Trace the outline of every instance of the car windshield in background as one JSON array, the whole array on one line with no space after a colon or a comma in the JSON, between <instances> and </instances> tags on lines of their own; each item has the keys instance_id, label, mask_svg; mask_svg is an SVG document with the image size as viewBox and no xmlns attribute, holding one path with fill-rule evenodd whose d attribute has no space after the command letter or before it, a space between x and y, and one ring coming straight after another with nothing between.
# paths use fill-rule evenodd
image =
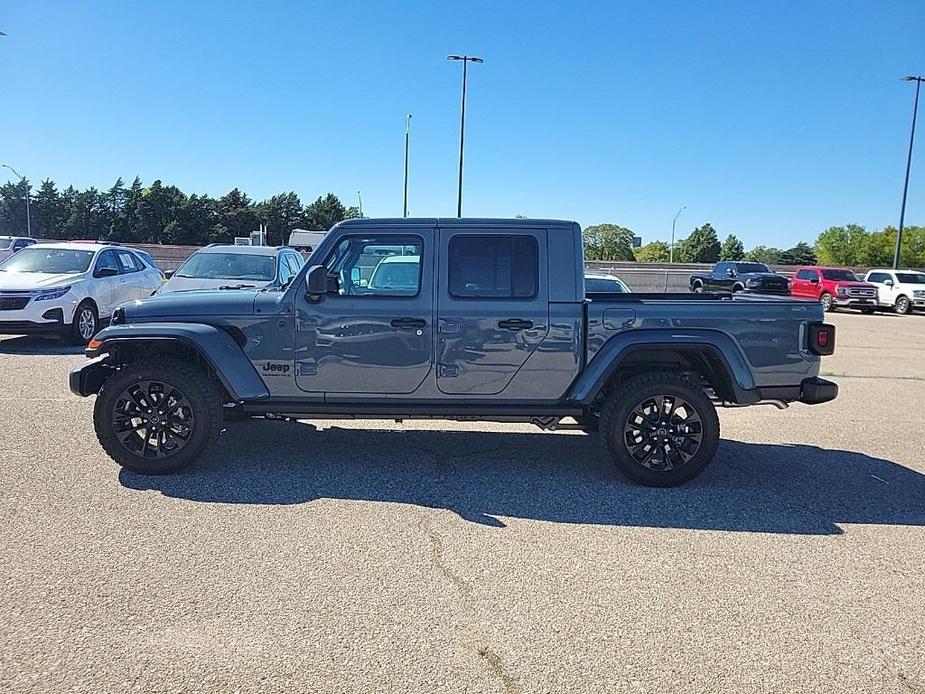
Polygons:
<instances>
[{"instance_id":1,"label":"car windshield in background","mask_svg":"<svg viewBox=\"0 0 925 694\"><path fill-rule=\"evenodd\" d=\"M912 284L925 284L925 273L897 273L896 276L899 282L905 284L907 283Z\"/></svg>"},{"instance_id":2,"label":"car windshield in background","mask_svg":"<svg viewBox=\"0 0 925 694\"><path fill-rule=\"evenodd\" d=\"M420 267L416 256L413 256L416 262L389 263L381 262L377 267L370 282L370 289L381 289L417 292L420 272Z\"/></svg>"},{"instance_id":3,"label":"car windshield in background","mask_svg":"<svg viewBox=\"0 0 925 694\"><path fill-rule=\"evenodd\" d=\"M9 249L13 242L13 237L8 237L0 236L0 251Z\"/></svg>"},{"instance_id":4,"label":"car windshield in background","mask_svg":"<svg viewBox=\"0 0 925 694\"><path fill-rule=\"evenodd\" d=\"M827 280L840 281L858 281L857 276L851 270L837 269L826 269L822 271L823 278Z\"/></svg>"},{"instance_id":5,"label":"car windshield in background","mask_svg":"<svg viewBox=\"0 0 925 694\"><path fill-rule=\"evenodd\" d=\"M738 273L770 273L771 271L767 265L759 263L736 263L735 268Z\"/></svg>"},{"instance_id":6,"label":"car windshield in background","mask_svg":"<svg viewBox=\"0 0 925 694\"><path fill-rule=\"evenodd\" d=\"M30 247L20 251L0 264L0 271L4 272L25 273L31 272L53 274L79 274L87 271L94 255L94 251L87 251L63 249L48 249L37 247Z\"/></svg>"},{"instance_id":7,"label":"car windshield in background","mask_svg":"<svg viewBox=\"0 0 925 694\"><path fill-rule=\"evenodd\" d=\"M210 279L231 279L244 280L271 281L275 278L276 260L275 256L238 253L196 253L189 258L177 271L174 276L185 278Z\"/></svg>"},{"instance_id":8,"label":"car windshield in background","mask_svg":"<svg viewBox=\"0 0 925 694\"><path fill-rule=\"evenodd\" d=\"M628 293L628 289L621 281L614 279L595 277L585 277L585 289L586 293Z\"/></svg>"}]
</instances>

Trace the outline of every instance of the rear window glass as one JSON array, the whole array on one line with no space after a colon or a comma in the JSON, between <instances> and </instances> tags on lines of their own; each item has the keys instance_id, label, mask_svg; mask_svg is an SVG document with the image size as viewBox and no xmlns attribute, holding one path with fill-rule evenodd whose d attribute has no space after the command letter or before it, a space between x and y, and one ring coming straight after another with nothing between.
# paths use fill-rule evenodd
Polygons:
<instances>
[{"instance_id":1,"label":"rear window glass","mask_svg":"<svg viewBox=\"0 0 925 694\"><path fill-rule=\"evenodd\" d=\"M536 296L538 283L538 244L534 236L481 235L458 235L451 238L449 244L449 271L448 276L449 292L453 297L468 298L526 299Z\"/></svg>"}]
</instances>

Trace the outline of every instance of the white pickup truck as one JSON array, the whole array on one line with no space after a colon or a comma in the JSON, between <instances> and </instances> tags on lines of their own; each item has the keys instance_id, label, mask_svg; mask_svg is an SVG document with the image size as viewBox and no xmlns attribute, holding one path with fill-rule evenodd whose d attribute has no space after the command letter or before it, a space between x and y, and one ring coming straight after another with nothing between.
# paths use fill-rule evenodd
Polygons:
<instances>
[{"instance_id":1,"label":"white pickup truck","mask_svg":"<svg viewBox=\"0 0 925 694\"><path fill-rule=\"evenodd\" d=\"M890 269L872 269L865 275L865 281L876 285L878 290L878 305L882 307L893 307L898 314L908 314L914 309L925 310L925 273L914 271L905 271Z\"/></svg>"}]
</instances>

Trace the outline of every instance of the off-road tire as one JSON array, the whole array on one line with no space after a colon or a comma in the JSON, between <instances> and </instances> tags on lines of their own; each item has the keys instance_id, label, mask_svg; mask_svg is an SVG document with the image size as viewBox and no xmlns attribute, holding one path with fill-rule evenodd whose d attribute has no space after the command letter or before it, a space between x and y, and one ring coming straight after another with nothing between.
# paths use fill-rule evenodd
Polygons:
<instances>
[{"instance_id":1,"label":"off-road tire","mask_svg":"<svg viewBox=\"0 0 925 694\"><path fill-rule=\"evenodd\" d=\"M65 337L69 343L77 345L86 345L99 329L99 316L96 307L92 301L88 300L84 300L77 307L74 313L72 321L66 330ZM81 321L85 313L87 319L92 319L92 333L88 336L82 334L81 330L87 323Z\"/></svg>"},{"instance_id":2,"label":"off-road tire","mask_svg":"<svg viewBox=\"0 0 925 694\"><path fill-rule=\"evenodd\" d=\"M605 401L600 417L600 433L607 452L619 470L632 481L648 486L667 487L683 484L703 472L713 459L719 442L719 422L715 407L700 387L677 373L651 372L630 377L612 390ZM691 405L701 422L701 437L700 446L689 460L672 469L652 469L641 464L633 458L624 440L624 430L634 409L648 398L657 396L671 396L682 399Z\"/></svg>"},{"instance_id":3,"label":"off-road tire","mask_svg":"<svg viewBox=\"0 0 925 694\"><path fill-rule=\"evenodd\" d=\"M138 474L155 475L171 473L191 465L207 447L213 444L222 428L223 418L222 400L219 389L207 373L192 364L170 357L153 357L124 366L104 384L96 400L94 411L94 426L98 440L107 454L121 466ZM193 419L190 436L180 450L161 458L145 457L130 449L120 441L114 428L114 410L119 399L132 384L147 381L161 382L180 392L189 404Z\"/></svg>"}]
</instances>

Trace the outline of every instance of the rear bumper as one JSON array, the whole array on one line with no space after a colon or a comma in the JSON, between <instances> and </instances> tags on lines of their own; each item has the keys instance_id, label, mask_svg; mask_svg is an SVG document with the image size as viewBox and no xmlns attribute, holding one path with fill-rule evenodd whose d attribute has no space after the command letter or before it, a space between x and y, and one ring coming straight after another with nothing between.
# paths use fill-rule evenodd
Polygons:
<instances>
[{"instance_id":1,"label":"rear bumper","mask_svg":"<svg viewBox=\"0 0 925 694\"><path fill-rule=\"evenodd\" d=\"M801 384L799 401L806 404L818 404L834 400L838 394L838 385L830 381L816 377L804 379Z\"/></svg>"},{"instance_id":2,"label":"rear bumper","mask_svg":"<svg viewBox=\"0 0 925 694\"><path fill-rule=\"evenodd\" d=\"M758 400L767 400L789 402L800 402L806 404L818 404L830 401L836 398L838 393L838 386L834 383L817 377L805 378L799 385L791 386L777 386L758 388Z\"/></svg>"}]
</instances>

